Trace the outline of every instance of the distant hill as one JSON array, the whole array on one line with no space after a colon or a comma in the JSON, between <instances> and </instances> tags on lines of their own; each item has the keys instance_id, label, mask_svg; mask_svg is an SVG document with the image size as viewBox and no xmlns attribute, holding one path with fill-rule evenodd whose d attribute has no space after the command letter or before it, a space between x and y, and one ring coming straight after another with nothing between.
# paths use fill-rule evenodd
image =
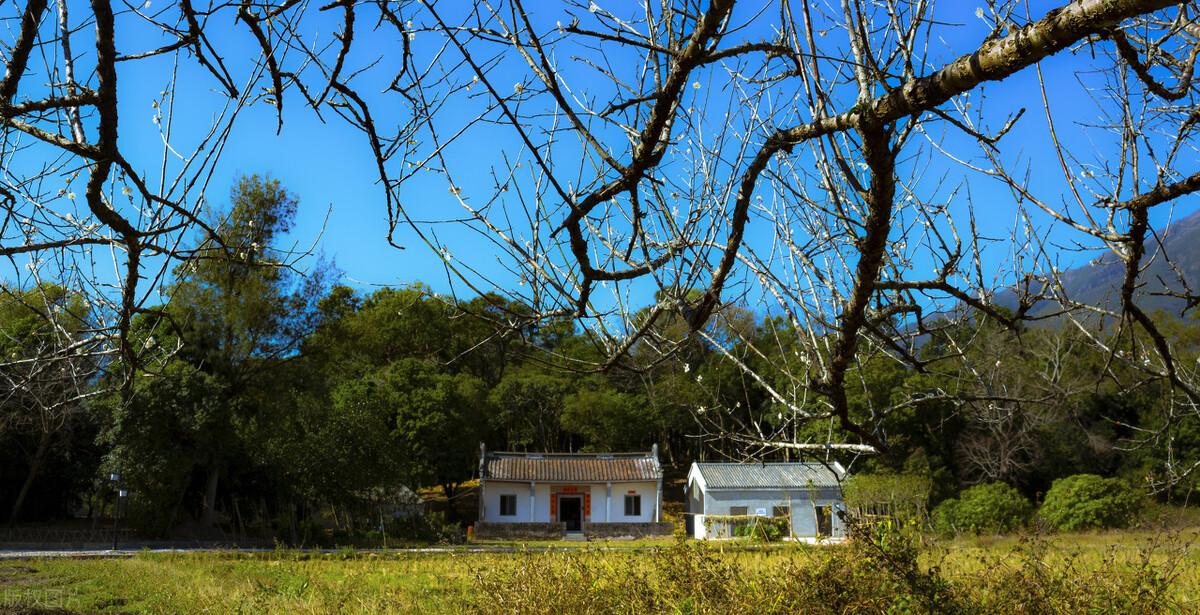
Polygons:
<instances>
[{"instance_id":1,"label":"distant hill","mask_svg":"<svg viewBox=\"0 0 1200 615\"><path fill-rule=\"evenodd\" d=\"M1137 303L1148 312L1163 310L1178 316L1185 305L1184 299L1157 295L1166 289L1181 291L1180 275L1194 291L1200 281L1200 210L1176 222L1161 232L1162 248L1151 237L1147 238L1147 253L1142 262L1150 265L1139 277L1140 287L1137 294ZM1112 251L1107 251L1086 265L1062 272L1061 277L1067 296L1078 302L1114 310L1119 310L1119 289L1123 281L1124 265ZM997 294L993 299L994 303L1012 309L1017 307L1018 296L1014 290L1008 289ZM1031 315L1043 314L1055 308L1055 303L1043 301L1031 308Z\"/></svg>"}]
</instances>

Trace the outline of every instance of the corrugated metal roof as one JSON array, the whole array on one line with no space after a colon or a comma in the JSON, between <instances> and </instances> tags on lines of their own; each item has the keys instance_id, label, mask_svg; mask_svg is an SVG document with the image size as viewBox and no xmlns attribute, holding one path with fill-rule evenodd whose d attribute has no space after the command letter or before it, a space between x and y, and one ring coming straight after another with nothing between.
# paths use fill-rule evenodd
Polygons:
<instances>
[{"instance_id":1,"label":"corrugated metal roof","mask_svg":"<svg viewBox=\"0 0 1200 615\"><path fill-rule=\"evenodd\" d=\"M785 489L808 488L830 488L838 486L838 473L833 467L820 463L808 462L786 463L698 463L696 465L707 489Z\"/></svg>"},{"instance_id":2,"label":"corrugated metal roof","mask_svg":"<svg viewBox=\"0 0 1200 615\"><path fill-rule=\"evenodd\" d=\"M655 481L661 478L662 472L655 454L602 454L508 453L486 453L482 469L483 478L494 480L562 482Z\"/></svg>"}]
</instances>

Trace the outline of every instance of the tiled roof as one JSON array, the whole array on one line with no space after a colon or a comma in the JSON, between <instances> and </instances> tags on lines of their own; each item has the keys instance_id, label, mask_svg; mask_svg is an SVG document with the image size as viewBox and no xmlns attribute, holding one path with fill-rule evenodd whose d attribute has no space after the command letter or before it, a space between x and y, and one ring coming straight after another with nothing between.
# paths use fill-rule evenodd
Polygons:
<instances>
[{"instance_id":1,"label":"tiled roof","mask_svg":"<svg viewBox=\"0 0 1200 615\"><path fill-rule=\"evenodd\" d=\"M844 473L840 467L813 462L797 463L698 463L696 465L707 489L785 489L808 488L829 488L839 486L838 480Z\"/></svg>"},{"instance_id":2,"label":"tiled roof","mask_svg":"<svg viewBox=\"0 0 1200 615\"><path fill-rule=\"evenodd\" d=\"M520 453L490 452L485 454L481 469L482 478L493 480L565 482L602 482L655 481L661 479L662 473L655 453L615 454L604 454Z\"/></svg>"}]
</instances>

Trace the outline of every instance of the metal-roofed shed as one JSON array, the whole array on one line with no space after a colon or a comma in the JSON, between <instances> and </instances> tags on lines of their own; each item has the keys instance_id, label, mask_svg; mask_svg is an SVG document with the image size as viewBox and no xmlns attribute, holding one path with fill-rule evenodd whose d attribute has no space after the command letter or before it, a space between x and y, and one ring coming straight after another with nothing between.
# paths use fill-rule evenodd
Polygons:
<instances>
[{"instance_id":1,"label":"metal-roofed shed","mask_svg":"<svg viewBox=\"0 0 1200 615\"><path fill-rule=\"evenodd\" d=\"M689 534L697 538L730 538L736 536L739 526L752 522L755 517L786 517L790 538L812 540L841 537L845 534L838 513L844 509L840 486L846 475L844 468L836 463L804 462L782 463L718 463L698 462L692 464L687 481L687 494Z\"/></svg>"},{"instance_id":2,"label":"metal-roofed shed","mask_svg":"<svg viewBox=\"0 0 1200 615\"><path fill-rule=\"evenodd\" d=\"M714 463L696 462L693 467L703 479L708 489L770 489L817 488L838 488L842 477L845 473L841 466L835 463L829 465L815 462L777 463Z\"/></svg>"}]
</instances>

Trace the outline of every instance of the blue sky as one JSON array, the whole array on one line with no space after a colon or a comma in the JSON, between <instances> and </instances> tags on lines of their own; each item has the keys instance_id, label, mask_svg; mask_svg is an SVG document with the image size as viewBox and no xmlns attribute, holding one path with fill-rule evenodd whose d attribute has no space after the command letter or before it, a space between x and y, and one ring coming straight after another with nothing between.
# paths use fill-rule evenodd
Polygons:
<instances>
[{"instance_id":1,"label":"blue sky","mask_svg":"<svg viewBox=\"0 0 1200 615\"><path fill-rule=\"evenodd\" d=\"M396 240L410 249L399 251L385 242L386 216L384 198L365 137L328 112L323 123L293 91L285 100L285 123L278 135L274 108L262 102L245 109L237 121L236 134L223 153L206 195L209 202L224 204L231 180L238 173L267 173L277 178L302 201L292 239L305 247L320 237L320 251L336 260L348 283L362 289L422 281L443 292L451 288L439 257L422 245L408 228L399 228ZM1029 164L1031 181L1046 195L1063 189L1062 174L1050 150L1034 72L1028 69L1001 85L991 85L975 96L986 96L993 125L1005 114L1027 106L1027 113L1002 143L1009 155L1019 153ZM174 67L170 55L153 61L124 63L120 66L121 142L126 152L136 152L135 163L153 177L161 146L152 105ZM1086 48L1079 55L1062 54L1043 63L1057 125L1073 146L1093 147L1073 123L1095 121L1095 109L1077 75L1093 62ZM184 146L195 139L221 101L216 81L189 59L181 59L173 139ZM937 18L957 26L940 28L940 48L930 55L935 65L976 47L987 30L974 14L976 2L942 2ZM1004 236L1013 225L1012 199L996 184L976 178L969 182L980 230L988 236ZM243 26L232 24L233 11L217 15L209 34L240 82L245 81L247 60L259 52ZM458 214L453 199L441 181L415 181L406 186L403 197L415 216L432 218ZM495 253L471 231L449 227L440 231L458 259L479 263L503 285L516 282L495 263ZM516 144L515 136L501 128L479 130L455 146L454 155L477 160L481 170L498 159L499 152ZM367 30L372 20L361 19L355 48L368 54L352 56L350 66L376 54L385 55L399 48L395 34ZM132 54L171 42L135 25L118 29L118 49ZM303 26L325 38L341 26L337 12L318 14L313 9ZM570 20L555 3L532 4L539 24ZM1065 245L1079 236L1046 224L1047 235ZM1063 265L1081 264L1096 255L1062 252ZM385 62L363 78L368 82L396 69ZM989 253L990 266L1000 267L1005 256L1002 245ZM1177 216L1194 211L1197 202L1192 198L1179 202ZM947 130L944 143L951 147L965 142L961 136ZM1165 208L1155 212L1153 223L1163 226L1171 212ZM1035 13L1055 3L1034 2ZM426 33L417 45L436 44ZM400 119L387 116L384 108L381 124ZM928 169L930 178L939 178L939 169ZM486 178L481 174L471 179L482 185ZM512 68L514 82L522 76Z\"/></svg>"}]
</instances>

